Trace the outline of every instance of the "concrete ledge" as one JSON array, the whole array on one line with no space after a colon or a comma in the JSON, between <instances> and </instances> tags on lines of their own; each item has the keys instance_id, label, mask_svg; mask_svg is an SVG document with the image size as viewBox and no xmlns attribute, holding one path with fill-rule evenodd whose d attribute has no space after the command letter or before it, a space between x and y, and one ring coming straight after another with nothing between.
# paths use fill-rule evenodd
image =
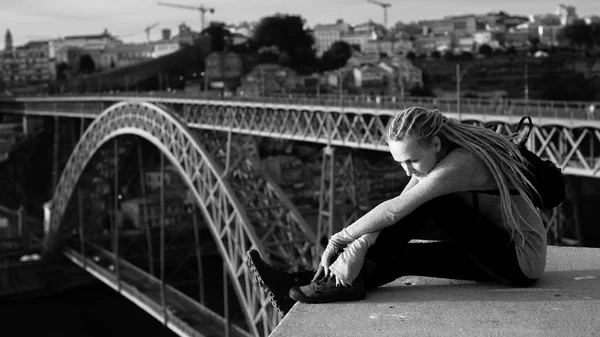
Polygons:
<instances>
[{"instance_id":1,"label":"concrete ledge","mask_svg":"<svg viewBox=\"0 0 600 337\"><path fill-rule=\"evenodd\" d=\"M272 337L314 336L474 336L600 336L600 249L559 247L549 247L546 272L543 278L531 288L514 288L500 285L420 277L405 277L368 293L365 300L357 302L321 304L309 304L297 303L272 333Z\"/></svg>"}]
</instances>

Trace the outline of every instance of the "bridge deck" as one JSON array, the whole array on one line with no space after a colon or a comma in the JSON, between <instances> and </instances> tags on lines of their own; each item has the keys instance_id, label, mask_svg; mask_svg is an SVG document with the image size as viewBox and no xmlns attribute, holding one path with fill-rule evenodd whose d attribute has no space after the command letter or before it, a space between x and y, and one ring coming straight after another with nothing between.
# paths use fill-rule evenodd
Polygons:
<instances>
[{"instance_id":1,"label":"bridge deck","mask_svg":"<svg viewBox=\"0 0 600 337\"><path fill-rule=\"evenodd\" d=\"M197 303L172 287L168 285L165 290L166 303L166 312L161 309L161 288L160 283L157 279L131 264L123 260L119 260L120 270L119 280L114 273L114 269L117 262L112 254L97 246L87 243L86 256L83 256L71 247L65 248L64 252L66 256L105 283L125 296L160 321L166 321L168 327L179 335L188 337L215 336L223 334L225 330L225 323L223 318L212 312L201 304ZM248 337L247 333L233 324L231 328L231 336Z\"/></svg>"},{"instance_id":2,"label":"bridge deck","mask_svg":"<svg viewBox=\"0 0 600 337\"><path fill-rule=\"evenodd\" d=\"M484 336L597 336L600 330L600 249L555 247L549 247L546 274L535 286L526 289L451 280L419 277L405 277L369 293L366 299L359 302L320 304L297 304L272 333L271 337L315 336Z\"/></svg>"}]
</instances>

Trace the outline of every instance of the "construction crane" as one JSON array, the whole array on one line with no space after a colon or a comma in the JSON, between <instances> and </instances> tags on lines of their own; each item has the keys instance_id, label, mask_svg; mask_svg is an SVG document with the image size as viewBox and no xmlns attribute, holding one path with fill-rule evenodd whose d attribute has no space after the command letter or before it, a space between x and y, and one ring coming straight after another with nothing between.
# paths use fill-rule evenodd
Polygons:
<instances>
[{"instance_id":1,"label":"construction crane","mask_svg":"<svg viewBox=\"0 0 600 337\"><path fill-rule=\"evenodd\" d=\"M150 42L150 31L157 26L158 26L159 23L157 22L151 25L146 27L144 30L146 34L147 38L147 42Z\"/></svg>"},{"instance_id":2,"label":"construction crane","mask_svg":"<svg viewBox=\"0 0 600 337\"><path fill-rule=\"evenodd\" d=\"M199 7L190 6L186 5L174 4L170 3L158 2L158 5L177 8L192 10L196 10L200 12L201 16L201 31L204 30L205 24L204 25L205 19L205 13L207 12L211 13L211 14L215 12L214 8L209 8L205 7L202 5Z\"/></svg>"},{"instance_id":3,"label":"construction crane","mask_svg":"<svg viewBox=\"0 0 600 337\"><path fill-rule=\"evenodd\" d=\"M382 7L384 12L384 25L387 29L387 9L392 6L391 5L390 3L385 3L374 0L367 0L367 2L377 5Z\"/></svg>"}]
</instances>

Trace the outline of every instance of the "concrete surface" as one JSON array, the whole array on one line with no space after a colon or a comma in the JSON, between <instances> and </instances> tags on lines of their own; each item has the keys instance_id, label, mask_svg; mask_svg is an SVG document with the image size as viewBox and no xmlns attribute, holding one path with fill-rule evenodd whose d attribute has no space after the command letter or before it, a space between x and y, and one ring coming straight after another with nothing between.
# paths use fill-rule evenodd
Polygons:
<instances>
[{"instance_id":1,"label":"concrete surface","mask_svg":"<svg viewBox=\"0 0 600 337\"><path fill-rule=\"evenodd\" d=\"M600 249L557 247L549 247L546 272L540 281L530 288L514 288L500 285L420 277L404 277L392 283L369 292L365 300L356 302L319 304L309 304L297 303L272 333L273 337L314 336L499 336L600 336Z\"/></svg>"}]
</instances>

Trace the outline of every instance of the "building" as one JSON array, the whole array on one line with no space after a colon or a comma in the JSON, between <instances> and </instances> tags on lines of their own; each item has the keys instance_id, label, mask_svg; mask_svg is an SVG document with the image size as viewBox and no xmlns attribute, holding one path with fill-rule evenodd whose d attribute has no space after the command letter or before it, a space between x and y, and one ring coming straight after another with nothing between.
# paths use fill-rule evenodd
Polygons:
<instances>
[{"instance_id":1,"label":"building","mask_svg":"<svg viewBox=\"0 0 600 337\"><path fill-rule=\"evenodd\" d=\"M245 35L238 33L232 33L231 36L231 43L233 46L242 45L243 45L249 42L250 38L246 35Z\"/></svg>"},{"instance_id":2,"label":"building","mask_svg":"<svg viewBox=\"0 0 600 337\"><path fill-rule=\"evenodd\" d=\"M456 46L455 50L459 52L473 52L476 45L475 39L472 35L458 37L456 37Z\"/></svg>"},{"instance_id":3,"label":"building","mask_svg":"<svg viewBox=\"0 0 600 337\"><path fill-rule=\"evenodd\" d=\"M454 35L461 36L471 35L479 30L485 30L485 25L478 18L478 16L470 14L470 15L457 16L453 16L447 17L447 20L451 21L452 25L452 32Z\"/></svg>"},{"instance_id":4,"label":"building","mask_svg":"<svg viewBox=\"0 0 600 337\"><path fill-rule=\"evenodd\" d=\"M161 41L150 43L153 47L151 51L151 58L158 58L172 53L178 51L181 47L179 43L170 41L166 40L168 41Z\"/></svg>"},{"instance_id":5,"label":"building","mask_svg":"<svg viewBox=\"0 0 600 337\"><path fill-rule=\"evenodd\" d=\"M276 182L281 187L285 189L288 188L302 188L307 180L304 170L304 162L300 159L294 156L282 155L270 157L268 160L261 161L261 168L270 174L270 175Z\"/></svg>"},{"instance_id":6,"label":"building","mask_svg":"<svg viewBox=\"0 0 600 337\"><path fill-rule=\"evenodd\" d=\"M454 45L454 40L452 36L448 34L442 35L434 35L422 36L417 39L414 43L414 49L417 54L426 54L431 52L436 51L442 52L448 50L452 50Z\"/></svg>"},{"instance_id":7,"label":"building","mask_svg":"<svg viewBox=\"0 0 600 337\"><path fill-rule=\"evenodd\" d=\"M532 35L531 31L528 29L512 29L504 34L504 46L509 47L514 47L518 49L523 49L527 48L530 42Z\"/></svg>"},{"instance_id":8,"label":"building","mask_svg":"<svg viewBox=\"0 0 600 337\"><path fill-rule=\"evenodd\" d=\"M486 29L486 24L489 20L488 18L476 15L471 14L467 15L455 16L448 16L438 20L427 20L421 21L417 24L422 27L423 35L454 35L461 36L470 35L478 31Z\"/></svg>"},{"instance_id":9,"label":"building","mask_svg":"<svg viewBox=\"0 0 600 337\"><path fill-rule=\"evenodd\" d=\"M196 40L200 37L200 34L196 32L193 32L189 26L182 22L179 26L179 33L170 40L174 42L178 43L183 46L188 45L193 45Z\"/></svg>"},{"instance_id":10,"label":"building","mask_svg":"<svg viewBox=\"0 0 600 337\"><path fill-rule=\"evenodd\" d=\"M139 229L143 229L145 213L147 210L148 222L152 228L160 226L160 189L164 179L165 193L165 226L172 226L191 222L188 210L196 203L192 192L184 182L181 177L181 175L173 165L166 165L164 169L164 175L161 175L160 169L152 169L145 172L146 198L135 198L124 200L121 204L121 224L125 227L130 227Z\"/></svg>"},{"instance_id":11,"label":"building","mask_svg":"<svg viewBox=\"0 0 600 337\"><path fill-rule=\"evenodd\" d=\"M479 46L486 44L487 45L494 47L493 45L495 40L497 42L494 37L494 33L490 31L480 31L474 33L473 36L474 43Z\"/></svg>"},{"instance_id":12,"label":"building","mask_svg":"<svg viewBox=\"0 0 600 337\"><path fill-rule=\"evenodd\" d=\"M380 39L376 40L370 40L366 42L364 49L361 51L366 54L384 54L390 56L400 54L405 55L414 49L412 41L407 40L385 39Z\"/></svg>"},{"instance_id":13,"label":"building","mask_svg":"<svg viewBox=\"0 0 600 337\"><path fill-rule=\"evenodd\" d=\"M542 25L538 27L537 34L539 38L541 44L551 46L555 46L559 44L559 39L558 34L559 36L560 30L564 27L555 25Z\"/></svg>"},{"instance_id":14,"label":"building","mask_svg":"<svg viewBox=\"0 0 600 337\"><path fill-rule=\"evenodd\" d=\"M17 142L19 138L23 133L22 123L0 123L0 163L8 158L11 149Z\"/></svg>"},{"instance_id":15,"label":"building","mask_svg":"<svg viewBox=\"0 0 600 337\"><path fill-rule=\"evenodd\" d=\"M56 77L56 69L53 55L51 55L51 50L49 41L32 41L23 46L0 52L0 78L3 87L8 88L15 87L43 85L53 81Z\"/></svg>"},{"instance_id":16,"label":"building","mask_svg":"<svg viewBox=\"0 0 600 337\"><path fill-rule=\"evenodd\" d=\"M86 50L102 50L110 46L118 45L123 43L122 41L113 36L106 29L100 34L79 35L67 36L61 39L54 40L51 42L53 53L64 48L80 48Z\"/></svg>"},{"instance_id":17,"label":"building","mask_svg":"<svg viewBox=\"0 0 600 337\"><path fill-rule=\"evenodd\" d=\"M121 216L117 218L121 221L120 226L125 228L144 229L144 220L147 215L150 228L155 228L160 227L161 221L161 201L159 192L150 192L145 198L135 198L123 201L121 204ZM180 195L173 190L165 191L164 207L164 212L165 226L175 226L190 222L191 217L188 212L189 208L189 204L182 202Z\"/></svg>"},{"instance_id":18,"label":"building","mask_svg":"<svg viewBox=\"0 0 600 337\"><path fill-rule=\"evenodd\" d=\"M352 68L357 67L368 64L375 65L379 63L381 58L380 54L374 53L370 53L368 54L360 52L354 52L347 62L347 66Z\"/></svg>"},{"instance_id":19,"label":"building","mask_svg":"<svg viewBox=\"0 0 600 337\"><path fill-rule=\"evenodd\" d=\"M298 77L296 73L293 69L275 64L258 64L245 76L241 80L241 85L237 90L239 96L261 96L273 93L286 93L295 91L298 86Z\"/></svg>"},{"instance_id":20,"label":"building","mask_svg":"<svg viewBox=\"0 0 600 337\"><path fill-rule=\"evenodd\" d=\"M356 88L363 88L374 87L382 89L385 89L386 77L388 77L388 72L380 67L376 65L366 65L354 68L353 70L354 84Z\"/></svg>"},{"instance_id":21,"label":"building","mask_svg":"<svg viewBox=\"0 0 600 337\"><path fill-rule=\"evenodd\" d=\"M338 19L335 24L317 24L314 28L313 32L315 40L316 50L317 56L321 56L324 52L328 50L334 42L341 40L342 34L349 33L351 29L351 24L345 23L342 19Z\"/></svg>"},{"instance_id":22,"label":"building","mask_svg":"<svg viewBox=\"0 0 600 337\"><path fill-rule=\"evenodd\" d=\"M244 66L242 56L233 52L211 52L205 59L205 74L209 89L226 92L234 92L241 82L241 78L244 72Z\"/></svg>"},{"instance_id":23,"label":"building","mask_svg":"<svg viewBox=\"0 0 600 337\"><path fill-rule=\"evenodd\" d=\"M230 31L233 35L238 34L246 37L250 37L253 36L254 31L255 27L260 23L256 21L250 22L244 21L237 24L234 24L226 25L225 28Z\"/></svg>"},{"instance_id":24,"label":"building","mask_svg":"<svg viewBox=\"0 0 600 337\"><path fill-rule=\"evenodd\" d=\"M596 23L600 23L600 16L596 15L590 15L592 16L587 16L582 18L586 24L591 25L589 24Z\"/></svg>"},{"instance_id":25,"label":"building","mask_svg":"<svg viewBox=\"0 0 600 337\"><path fill-rule=\"evenodd\" d=\"M180 49L180 45L178 42L166 41L160 41L151 43L135 44L122 44L109 46L101 50L94 50L86 52L94 59L97 70L104 70L122 67L138 63L163 56L174 52Z\"/></svg>"},{"instance_id":26,"label":"building","mask_svg":"<svg viewBox=\"0 0 600 337\"><path fill-rule=\"evenodd\" d=\"M366 31L349 31L351 32L342 33L339 40L346 42L355 49L361 52L367 50L367 44L372 40L373 36L372 32Z\"/></svg>"},{"instance_id":27,"label":"building","mask_svg":"<svg viewBox=\"0 0 600 337\"><path fill-rule=\"evenodd\" d=\"M423 87L423 71L419 68L414 65L410 60L405 57L399 56L395 56L391 58L390 62L397 70L399 85L405 88Z\"/></svg>"},{"instance_id":28,"label":"building","mask_svg":"<svg viewBox=\"0 0 600 337\"><path fill-rule=\"evenodd\" d=\"M5 34L5 51L12 51L13 47L13 43L12 34L10 30L8 28Z\"/></svg>"},{"instance_id":29,"label":"building","mask_svg":"<svg viewBox=\"0 0 600 337\"><path fill-rule=\"evenodd\" d=\"M563 26L573 23L578 17L577 13L576 12L576 8L573 6L561 4L557 5L556 14L558 16L560 20L560 24Z\"/></svg>"}]
</instances>

